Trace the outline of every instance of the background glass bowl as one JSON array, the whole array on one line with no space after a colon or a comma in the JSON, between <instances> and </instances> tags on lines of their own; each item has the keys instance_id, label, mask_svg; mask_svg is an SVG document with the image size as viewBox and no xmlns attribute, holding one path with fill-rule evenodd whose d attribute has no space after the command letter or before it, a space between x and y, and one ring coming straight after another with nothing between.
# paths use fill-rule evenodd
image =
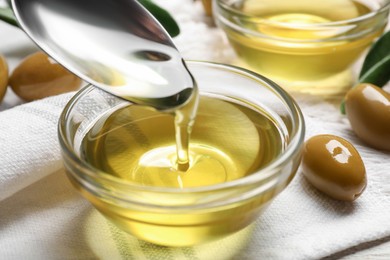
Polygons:
<instances>
[{"instance_id":1,"label":"background glass bowl","mask_svg":"<svg viewBox=\"0 0 390 260\"><path fill-rule=\"evenodd\" d=\"M255 71L269 78L288 90L320 95L340 95L345 93L354 83L351 67L369 45L383 32L388 20L390 5L390 0L330 0L326 1L294 0L215 0L213 8L214 16L218 25L225 33L229 41L240 59L239 65ZM364 9L366 5L370 9Z\"/></svg>"},{"instance_id":2,"label":"background glass bowl","mask_svg":"<svg viewBox=\"0 0 390 260\"><path fill-rule=\"evenodd\" d=\"M201 94L207 92L245 100L262 108L272 117L280 131L283 140L284 150L278 157L263 168L243 178L215 185L182 189L145 186L132 184L102 172L83 161L80 155L80 148L83 137L98 119L118 108L132 104L91 86L84 88L71 99L62 113L59 124L59 137L64 162L70 181L103 215L125 231L145 241L168 246L188 246L211 240L218 239L242 229L254 221L264 207L280 192L284 189L291 180L299 166L304 136L304 121L299 108L289 95L274 83L261 76L242 69L226 65L203 62L187 62L188 66L198 83Z\"/></svg>"}]
</instances>

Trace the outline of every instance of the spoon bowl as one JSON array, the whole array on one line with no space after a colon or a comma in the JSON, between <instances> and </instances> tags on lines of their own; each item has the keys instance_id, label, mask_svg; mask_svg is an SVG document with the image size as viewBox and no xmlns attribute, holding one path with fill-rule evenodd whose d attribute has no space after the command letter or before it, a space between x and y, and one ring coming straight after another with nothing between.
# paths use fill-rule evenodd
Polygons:
<instances>
[{"instance_id":1,"label":"spoon bowl","mask_svg":"<svg viewBox=\"0 0 390 260\"><path fill-rule=\"evenodd\" d=\"M156 19L140 4L135 0L121 0L117 1L107 0L12 0L12 4L15 15L21 27L38 46L66 68L84 80L116 96L138 104L151 106L160 110L169 110L184 104L191 95L195 86L195 82L188 70L185 63L169 35Z\"/></svg>"}]
</instances>

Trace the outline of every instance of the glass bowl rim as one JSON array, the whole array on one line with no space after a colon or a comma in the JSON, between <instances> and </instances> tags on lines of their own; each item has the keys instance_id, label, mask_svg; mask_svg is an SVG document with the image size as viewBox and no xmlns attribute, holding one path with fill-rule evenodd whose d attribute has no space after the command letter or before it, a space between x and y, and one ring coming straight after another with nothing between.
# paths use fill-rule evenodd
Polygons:
<instances>
[{"instance_id":1,"label":"glass bowl rim","mask_svg":"<svg viewBox=\"0 0 390 260\"><path fill-rule=\"evenodd\" d=\"M337 21L321 23L300 25L295 27L288 23L282 22L271 22L266 19L260 19L258 23L262 22L265 24L270 25L281 26L281 27L285 26L291 28L303 28L301 29L319 28L336 27L347 24L355 24L371 18L376 16L377 14L388 11L390 8L390 0L386 0L383 6L366 14L356 17L349 19ZM222 2L226 0L214 0L214 4L219 6L219 7L232 13L234 13L243 18L239 20L249 20L254 17L257 17L254 15L248 15L243 12L241 12L222 3ZM214 7L213 10L217 10Z\"/></svg>"},{"instance_id":2,"label":"glass bowl rim","mask_svg":"<svg viewBox=\"0 0 390 260\"><path fill-rule=\"evenodd\" d=\"M66 133L67 131L66 124L69 113L78 100L95 87L90 84L80 90L68 101L61 114L58 124L58 136L61 149L73 163L76 163L78 168L82 168L82 172L90 177L94 178L98 177L114 185L141 191L165 193L200 193L226 189L251 185L279 175L278 174L281 165L291 160L295 154L299 153L304 141L305 131L305 124L303 115L295 100L284 90L274 82L259 74L243 68L231 65L206 61L200 61L186 60L186 63L221 69L229 72L248 77L254 81L261 82L274 92L285 103L292 114L292 131L294 134L284 152L269 164L265 167L247 176L232 181L205 186L185 188L182 189L169 187L161 187L138 185L129 181L125 181L110 175L92 166L78 157L68 142Z\"/></svg>"}]
</instances>

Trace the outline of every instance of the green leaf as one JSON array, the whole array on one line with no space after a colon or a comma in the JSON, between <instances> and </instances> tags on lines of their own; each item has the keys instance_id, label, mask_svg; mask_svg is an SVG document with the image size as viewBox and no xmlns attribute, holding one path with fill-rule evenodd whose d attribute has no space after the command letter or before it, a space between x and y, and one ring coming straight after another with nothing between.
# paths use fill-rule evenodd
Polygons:
<instances>
[{"instance_id":1,"label":"green leaf","mask_svg":"<svg viewBox=\"0 0 390 260\"><path fill-rule=\"evenodd\" d=\"M11 8L5 7L4 8L0 8L0 20L2 20L14 26L18 26L18 24L13 12Z\"/></svg>"},{"instance_id":2,"label":"green leaf","mask_svg":"<svg viewBox=\"0 0 390 260\"><path fill-rule=\"evenodd\" d=\"M345 99L343 99L340 105L340 111L342 115L346 115L345 104Z\"/></svg>"},{"instance_id":3,"label":"green leaf","mask_svg":"<svg viewBox=\"0 0 390 260\"><path fill-rule=\"evenodd\" d=\"M164 9L155 4L150 0L138 0L140 4L141 4L156 18L167 31L171 37L175 37L176 36L180 33L180 29L178 25L172 16Z\"/></svg>"},{"instance_id":4,"label":"green leaf","mask_svg":"<svg viewBox=\"0 0 390 260\"><path fill-rule=\"evenodd\" d=\"M375 43L367 55L364 62L359 78L359 82L364 83L371 83L377 86L381 87L385 85L390 79L390 31L388 31Z\"/></svg>"},{"instance_id":5,"label":"green leaf","mask_svg":"<svg viewBox=\"0 0 390 260\"><path fill-rule=\"evenodd\" d=\"M383 87L390 79L390 31L381 36L378 40L372 47L368 53L364 61L359 77L359 83L370 83L375 85L379 87ZM345 100L343 100L340 106L341 113L345 115Z\"/></svg>"}]
</instances>

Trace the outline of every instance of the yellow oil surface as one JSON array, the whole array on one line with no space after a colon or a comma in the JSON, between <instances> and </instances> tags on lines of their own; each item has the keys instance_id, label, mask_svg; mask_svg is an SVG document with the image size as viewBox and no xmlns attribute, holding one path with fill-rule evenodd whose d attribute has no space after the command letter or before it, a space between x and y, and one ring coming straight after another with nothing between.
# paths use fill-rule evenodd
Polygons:
<instances>
[{"instance_id":1,"label":"yellow oil surface","mask_svg":"<svg viewBox=\"0 0 390 260\"><path fill-rule=\"evenodd\" d=\"M176 168L177 155L175 139L174 116L170 114L156 111L140 106L131 106L120 109L108 117L98 121L85 137L83 141L83 152L84 158L87 162L100 170L124 180L147 186L172 187L183 188L210 185L229 181L243 177L264 166L277 156L282 151L282 144L280 132L273 121L267 116L252 109L244 106L214 98L202 97L190 138L189 152L190 164L187 171L182 171Z\"/></svg>"}]
</instances>

